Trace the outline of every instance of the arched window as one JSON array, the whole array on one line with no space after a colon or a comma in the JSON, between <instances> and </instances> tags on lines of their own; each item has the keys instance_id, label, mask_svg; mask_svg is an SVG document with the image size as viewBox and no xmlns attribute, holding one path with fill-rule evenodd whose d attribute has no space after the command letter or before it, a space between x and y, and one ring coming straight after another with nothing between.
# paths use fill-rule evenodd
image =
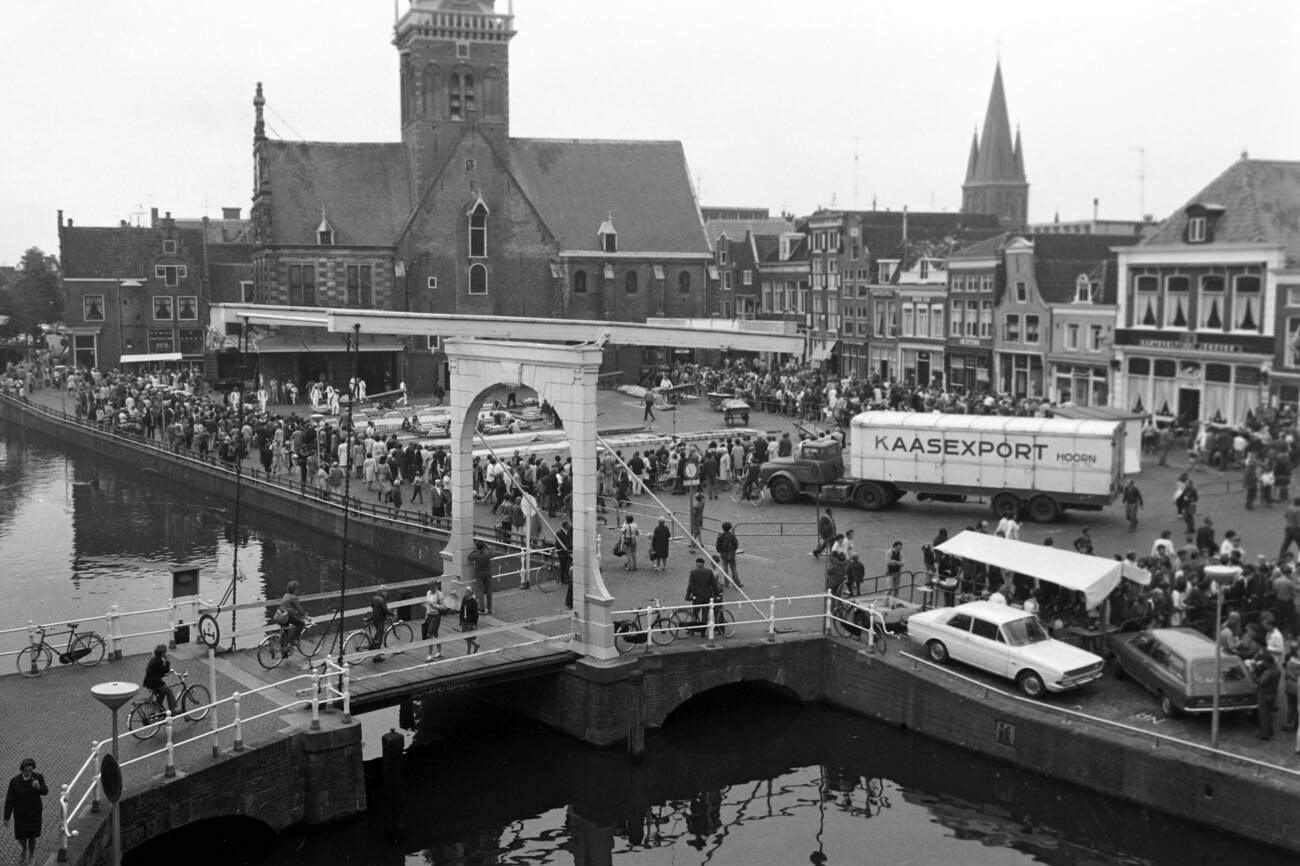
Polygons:
<instances>
[{"instance_id":1,"label":"arched window","mask_svg":"<svg viewBox=\"0 0 1300 866\"><path fill-rule=\"evenodd\" d=\"M585 271L578 270L574 273L573 280L573 294L587 294L587 275Z\"/></svg>"},{"instance_id":2,"label":"arched window","mask_svg":"<svg viewBox=\"0 0 1300 866\"><path fill-rule=\"evenodd\" d=\"M488 290L487 283L487 269L485 265L481 264L475 264L470 267L469 274L469 294L474 295L486 295Z\"/></svg>"},{"instance_id":3,"label":"arched window","mask_svg":"<svg viewBox=\"0 0 1300 866\"><path fill-rule=\"evenodd\" d=\"M684 270L679 273L678 281L679 293L682 294L689 294L691 290L691 280L690 273Z\"/></svg>"},{"instance_id":4,"label":"arched window","mask_svg":"<svg viewBox=\"0 0 1300 866\"><path fill-rule=\"evenodd\" d=\"M404 125L411 119L412 109L414 103L413 82L413 74L409 54L403 54L401 64L400 78L401 98L401 121Z\"/></svg>"},{"instance_id":5,"label":"arched window","mask_svg":"<svg viewBox=\"0 0 1300 866\"><path fill-rule=\"evenodd\" d=\"M484 115L489 118L499 118L505 115L504 79L500 71L492 67L486 71L483 77L483 107Z\"/></svg>"},{"instance_id":6,"label":"arched window","mask_svg":"<svg viewBox=\"0 0 1300 866\"><path fill-rule=\"evenodd\" d=\"M481 258L486 257L487 227L487 220L488 212L484 203L480 199L469 214L469 257L474 258Z\"/></svg>"},{"instance_id":7,"label":"arched window","mask_svg":"<svg viewBox=\"0 0 1300 866\"><path fill-rule=\"evenodd\" d=\"M451 120L463 120L469 113L475 109L475 79L472 73L465 71L457 71L450 74L449 89L449 101L448 112Z\"/></svg>"},{"instance_id":8,"label":"arched window","mask_svg":"<svg viewBox=\"0 0 1300 866\"><path fill-rule=\"evenodd\" d=\"M636 294L638 290L638 277L636 271L628 271L625 276L625 293L630 294Z\"/></svg>"},{"instance_id":9,"label":"arched window","mask_svg":"<svg viewBox=\"0 0 1300 866\"><path fill-rule=\"evenodd\" d=\"M442 86L440 70L436 66L431 64L424 69L421 93L421 112L424 119L436 119L440 117L438 106Z\"/></svg>"}]
</instances>

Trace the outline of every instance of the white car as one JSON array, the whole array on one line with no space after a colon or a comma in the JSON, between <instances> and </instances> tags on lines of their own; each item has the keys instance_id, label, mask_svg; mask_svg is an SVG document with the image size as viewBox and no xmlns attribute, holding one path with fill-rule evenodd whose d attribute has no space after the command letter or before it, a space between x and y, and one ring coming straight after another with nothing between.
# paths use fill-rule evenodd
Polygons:
<instances>
[{"instance_id":1,"label":"white car","mask_svg":"<svg viewBox=\"0 0 1300 866\"><path fill-rule=\"evenodd\" d=\"M1038 699L1047 691L1058 692L1078 687L1102 677L1104 660L1095 654L1051 638L1036 616L1007 605L979 601L912 614L908 621L908 635L923 645L930 660L942 664L950 658L1015 681L1025 695Z\"/></svg>"}]
</instances>

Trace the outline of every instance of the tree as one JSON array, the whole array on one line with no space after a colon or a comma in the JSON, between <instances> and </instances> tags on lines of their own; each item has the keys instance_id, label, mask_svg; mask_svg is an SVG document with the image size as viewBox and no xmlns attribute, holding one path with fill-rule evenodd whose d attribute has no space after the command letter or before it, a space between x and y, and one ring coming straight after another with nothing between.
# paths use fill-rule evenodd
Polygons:
<instances>
[{"instance_id":1,"label":"tree","mask_svg":"<svg viewBox=\"0 0 1300 866\"><path fill-rule=\"evenodd\" d=\"M56 257L46 255L39 247L31 247L23 255L18 268L20 273L8 297L2 303L11 319L7 329L14 334L28 334L35 338L41 335L41 324L53 324L63 319L65 303L59 277L59 265Z\"/></svg>"}]
</instances>

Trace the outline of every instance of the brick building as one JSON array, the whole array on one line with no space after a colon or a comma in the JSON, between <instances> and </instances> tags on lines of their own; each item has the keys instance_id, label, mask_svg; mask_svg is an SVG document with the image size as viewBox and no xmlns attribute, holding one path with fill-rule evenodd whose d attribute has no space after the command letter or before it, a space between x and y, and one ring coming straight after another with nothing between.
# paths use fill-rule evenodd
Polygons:
<instances>
[{"instance_id":1,"label":"brick building","mask_svg":"<svg viewBox=\"0 0 1300 866\"><path fill-rule=\"evenodd\" d=\"M496 14L493 0L414 0L395 26L401 111L401 141L369 144L276 141L265 136L261 85L254 101L254 296L261 303L313 306L358 307L427 312L644 321L648 317L694 318L709 315L707 270L713 255L705 237L682 146L679 142L521 139L509 135L509 44L515 34L513 15ZM374 388L402 380L418 390L446 377L433 333L427 342L376 341L367 345L362 373ZM341 346L322 343L279 359L278 373L300 379L343 378ZM613 362L627 368L656 360L658 351L614 348ZM292 345L297 336L285 328L258 341L260 348Z\"/></svg>"}]
</instances>

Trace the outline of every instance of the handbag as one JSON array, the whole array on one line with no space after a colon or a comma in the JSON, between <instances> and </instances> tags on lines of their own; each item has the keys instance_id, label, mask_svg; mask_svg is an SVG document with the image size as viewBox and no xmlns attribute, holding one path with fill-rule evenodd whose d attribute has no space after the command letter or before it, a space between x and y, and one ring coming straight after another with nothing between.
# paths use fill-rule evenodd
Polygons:
<instances>
[{"instance_id":1,"label":"handbag","mask_svg":"<svg viewBox=\"0 0 1300 866\"><path fill-rule=\"evenodd\" d=\"M625 553L622 540L618 540L614 545L612 552L615 557L622 557Z\"/></svg>"}]
</instances>

